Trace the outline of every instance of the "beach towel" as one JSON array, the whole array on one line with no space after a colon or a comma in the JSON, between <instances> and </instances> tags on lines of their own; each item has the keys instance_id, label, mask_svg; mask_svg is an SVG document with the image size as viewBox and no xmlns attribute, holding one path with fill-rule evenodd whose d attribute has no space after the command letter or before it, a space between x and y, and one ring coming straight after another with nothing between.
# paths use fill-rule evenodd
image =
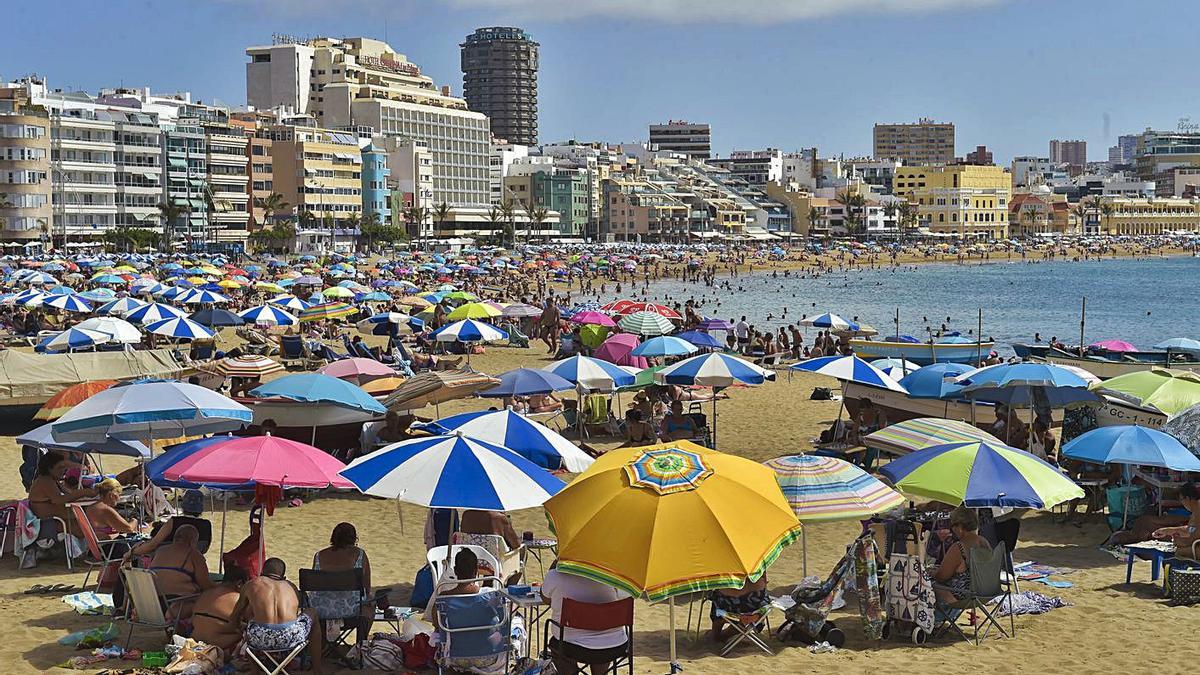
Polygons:
<instances>
[{"instance_id":1,"label":"beach towel","mask_svg":"<svg viewBox=\"0 0 1200 675\"><path fill-rule=\"evenodd\" d=\"M101 594L91 591L62 596L61 600L81 615L99 615L110 614L114 608L113 596L109 594Z\"/></svg>"},{"instance_id":2,"label":"beach towel","mask_svg":"<svg viewBox=\"0 0 1200 675\"><path fill-rule=\"evenodd\" d=\"M860 614L867 640L880 640L886 620L884 613L876 566L877 546L873 537L861 537L855 542L854 551L855 585L858 597Z\"/></svg>"},{"instance_id":3,"label":"beach towel","mask_svg":"<svg viewBox=\"0 0 1200 675\"><path fill-rule=\"evenodd\" d=\"M889 559L887 582L887 599L888 615L890 619L903 621L913 624L931 634L934 628L934 595L931 581L925 572L923 556L893 553Z\"/></svg>"},{"instance_id":4,"label":"beach towel","mask_svg":"<svg viewBox=\"0 0 1200 675\"><path fill-rule=\"evenodd\" d=\"M997 611L998 616L1030 614L1042 614L1057 608L1066 607L1070 605L1058 597L1051 597L1032 591L1025 591L1011 595L1011 604L1007 597L1001 602Z\"/></svg>"},{"instance_id":5,"label":"beach towel","mask_svg":"<svg viewBox=\"0 0 1200 675\"><path fill-rule=\"evenodd\" d=\"M14 554L21 557L20 568L27 569L35 567L37 563L36 554L38 550L48 550L55 546L61 538L65 538L67 555L74 559L82 555L86 550L86 542L67 533L58 532L56 526L53 531L42 532L44 524L57 522L47 519L43 521L34 514L27 499L18 502L16 541L14 545Z\"/></svg>"}]
</instances>

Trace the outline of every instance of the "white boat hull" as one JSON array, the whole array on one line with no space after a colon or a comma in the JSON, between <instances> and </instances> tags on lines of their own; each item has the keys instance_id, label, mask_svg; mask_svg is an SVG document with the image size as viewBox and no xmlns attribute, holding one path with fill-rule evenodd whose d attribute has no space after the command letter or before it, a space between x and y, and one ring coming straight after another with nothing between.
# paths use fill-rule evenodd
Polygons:
<instances>
[{"instance_id":1,"label":"white boat hull","mask_svg":"<svg viewBox=\"0 0 1200 675\"><path fill-rule=\"evenodd\" d=\"M306 403L288 400L272 399L244 399L239 401L252 409L254 417L253 424L260 425L269 418L280 428L296 427L303 428L333 426L337 425L362 423L378 419L375 414L325 403Z\"/></svg>"},{"instance_id":2,"label":"white boat hull","mask_svg":"<svg viewBox=\"0 0 1200 675\"><path fill-rule=\"evenodd\" d=\"M1135 425L1153 428L1160 428L1167 420L1167 416L1159 411L1140 407L1130 403L1111 397L1106 396L1104 405L1097 409L1097 421L1100 427L1123 425Z\"/></svg>"},{"instance_id":3,"label":"white boat hull","mask_svg":"<svg viewBox=\"0 0 1200 675\"><path fill-rule=\"evenodd\" d=\"M1109 379L1131 373L1149 370L1153 367L1162 367L1159 365L1147 362L1106 360L1098 359L1064 357L1050 354L1042 358L1032 357L1032 361L1042 361L1056 365L1067 365L1079 367L1102 379ZM1200 373L1200 365L1183 363L1179 364L1173 363L1171 369L1185 370Z\"/></svg>"},{"instance_id":4,"label":"white boat hull","mask_svg":"<svg viewBox=\"0 0 1200 675\"><path fill-rule=\"evenodd\" d=\"M895 423L919 417L930 417L956 420L979 424L990 424L995 418L993 404L982 402L970 402L962 400L948 400L924 398L913 398L899 392L845 381L842 386L843 397L848 400L866 398L872 400L875 405L885 410L889 423ZM1013 417L1028 423L1032 421L1032 411L1028 409L1017 409L1013 411ZM1054 425L1062 425L1062 409L1054 409L1051 414ZM847 406L851 410L857 410L857 400Z\"/></svg>"},{"instance_id":5,"label":"white boat hull","mask_svg":"<svg viewBox=\"0 0 1200 675\"><path fill-rule=\"evenodd\" d=\"M892 342L858 339L851 339L850 345L856 355L865 360L888 358L904 359L920 365L949 362L971 364L976 364L988 355L995 344L991 341L977 344L943 344Z\"/></svg>"}]
</instances>

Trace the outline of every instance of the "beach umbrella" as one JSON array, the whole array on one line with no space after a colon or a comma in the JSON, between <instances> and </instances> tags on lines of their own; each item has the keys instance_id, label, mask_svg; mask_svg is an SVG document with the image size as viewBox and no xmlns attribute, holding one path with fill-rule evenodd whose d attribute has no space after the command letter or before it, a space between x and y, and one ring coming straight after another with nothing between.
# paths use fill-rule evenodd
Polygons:
<instances>
[{"instance_id":1,"label":"beach umbrella","mask_svg":"<svg viewBox=\"0 0 1200 675\"><path fill-rule=\"evenodd\" d=\"M575 385L569 381L553 373L543 370L528 368L518 368L499 375L500 384L479 394L483 398L506 398L520 396L529 396L573 389Z\"/></svg>"},{"instance_id":2,"label":"beach umbrella","mask_svg":"<svg viewBox=\"0 0 1200 675\"><path fill-rule=\"evenodd\" d=\"M621 304L618 309L610 310L612 313L620 315L627 315L639 312L650 312L661 316L670 320L681 320L682 318L679 313L669 307L660 304L645 302L626 302L625 304Z\"/></svg>"},{"instance_id":3,"label":"beach umbrella","mask_svg":"<svg viewBox=\"0 0 1200 675\"><path fill-rule=\"evenodd\" d=\"M111 387L88 398L63 415L52 427L56 440L99 442L110 436L118 439L152 441L156 438L172 438L236 430L251 422L253 415L249 409L218 393L197 385L171 381L146 381Z\"/></svg>"},{"instance_id":4,"label":"beach umbrella","mask_svg":"<svg viewBox=\"0 0 1200 675\"><path fill-rule=\"evenodd\" d=\"M1200 403L1173 415L1159 429L1170 434L1178 440L1194 454L1200 457Z\"/></svg>"},{"instance_id":5,"label":"beach umbrella","mask_svg":"<svg viewBox=\"0 0 1200 675\"><path fill-rule=\"evenodd\" d=\"M345 465L325 451L309 445L267 434L263 436L231 437L205 446L185 457L180 458L162 472L165 480L207 484L242 484L249 483L291 488L323 489L329 487L350 488L349 482L338 475Z\"/></svg>"},{"instance_id":6,"label":"beach umbrella","mask_svg":"<svg viewBox=\"0 0 1200 675\"><path fill-rule=\"evenodd\" d=\"M489 324L471 319L464 319L443 327L433 333L432 337L439 342L460 342L465 343L499 341L508 338L508 333Z\"/></svg>"},{"instance_id":7,"label":"beach umbrella","mask_svg":"<svg viewBox=\"0 0 1200 675\"><path fill-rule=\"evenodd\" d=\"M163 453L147 462L144 469L148 482L162 488L195 489L207 487L223 490L248 490L253 489L253 483L231 484L205 484L182 480L170 480L165 478L164 472L178 462L196 453L210 445L227 441L232 436L223 435L209 436L167 446Z\"/></svg>"},{"instance_id":8,"label":"beach umbrella","mask_svg":"<svg viewBox=\"0 0 1200 675\"><path fill-rule=\"evenodd\" d=\"M91 305L86 301L74 295L55 295L45 298L42 304L47 307L51 307L74 313L90 313L93 309Z\"/></svg>"},{"instance_id":9,"label":"beach umbrella","mask_svg":"<svg viewBox=\"0 0 1200 675\"><path fill-rule=\"evenodd\" d=\"M501 315L507 318L527 318L538 317L543 313L543 309L524 303L512 303L502 308Z\"/></svg>"},{"instance_id":10,"label":"beach umbrella","mask_svg":"<svg viewBox=\"0 0 1200 675\"><path fill-rule=\"evenodd\" d=\"M718 452L684 441L609 451L543 506L558 540L558 570L582 576L655 601L668 599L671 615L671 661L675 663L674 596L737 587L760 578L785 547L801 536L801 525L785 499L772 470L751 460Z\"/></svg>"},{"instance_id":11,"label":"beach umbrella","mask_svg":"<svg viewBox=\"0 0 1200 675\"><path fill-rule=\"evenodd\" d=\"M721 342L708 333L703 332L696 330L691 331L687 331L676 334L674 337L684 340L700 348L718 349L723 346Z\"/></svg>"},{"instance_id":12,"label":"beach umbrella","mask_svg":"<svg viewBox=\"0 0 1200 675\"><path fill-rule=\"evenodd\" d=\"M192 314L189 318L195 322L208 327L237 326L246 323L239 315L224 309L210 307L198 311Z\"/></svg>"},{"instance_id":13,"label":"beach umbrella","mask_svg":"<svg viewBox=\"0 0 1200 675\"><path fill-rule=\"evenodd\" d=\"M564 470L575 473L583 471L593 463L593 458L552 429L519 413L507 409L496 411L468 412L440 419L430 423L416 426L419 430L438 435L450 435L458 433L470 438L484 441L507 448L547 470Z\"/></svg>"},{"instance_id":14,"label":"beach umbrella","mask_svg":"<svg viewBox=\"0 0 1200 675\"><path fill-rule=\"evenodd\" d=\"M1175 352L1191 354L1200 354L1200 341L1189 338L1172 338L1158 343L1154 345L1155 349L1165 350L1169 352Z\"/></svg>"},{"instance_id":15,"label":"beach umbrella","mask_svg":"<svg viewBox=\"0 0 1200 675\"><path fill-rule=\"evenodd\" d=\"M953 398L958 396L963 386L956 383L955 379L960 375L973 370L971 366L964 364L948 363L937 363L915 369L899 380L899 384L906 389L910 398Z\"/></svg>"},{"instance_id":16,"label":"beach umbrella","mask_svg":"<svg viewBox=\"0 0 1200 675\"><path fill-rule=\"evenodd\" d=\"M862 440L867 447L898 455L903 455L932 446L956 443L985 442L993 446L1003 445L1001 440L971 424L962 421L937 418L916 418L890 425L867 435Z\"/></svg>"},{"instance_id":17,"label":"beach umbrella","mask_svg":"<svg viewBox=\"0 0 1200 675\"><path fill-rule=\"evenodd\" d=\"M110 342L112 338L108 334L82 328L73 327L45 338L36 345L35 351L42 352L49 352L72 351L76 349L87 348Z\"/></svg>"},{"instance_id":18,"label":"beach umbrella","mask_svg":"<svg viewBox=\"0 0 1200 675\"><path fill-rule=\"evenodd\" d=\"M984 442L968 442L932 446L912 453L885 464L879 471L896 489L906 494L974 508L1001 507L1047 509L1064 502L1084 497L1083 491L1054 466L1023 450Z\"/></svg>"},{"instance_id":19,"label":"beach umbrella","mask_svg":"<svg viewBox=\"0 0 1200 675\"><path fill-rule=\"evenodd\" d=\"M262 326L288 326L295 325L299 322L296 317L280 308L272 305L268 304L251 308L238 314L244 323Z\"/></svg>"},{"instance_id":20,"label":"beach umbrella","mask_svg":"<svg viewBox=\"0 0 1200 675\"><path fill-rule=\"evenodd\" d=\"M282 398L300 402L330 404L342 407L381 415L386 413L386 408L359 387L349 382L328 375L315 373L298 373L279 378L258 387L250 392L251 396L262 398Z\"/></svg>"},{"instance_id":21,"label":"beach umbrella","mask_svg":"<svg viewBox=\"0 0 1200 675\"><path fill-rule=\"evenodd\" d=\"M668 334L674 331L674 324L662 315L654 312L642 311L626 315L620 320L618 325L625 331L648 337Z\"/></svg>"},{"instance_id":22,"label":"beach umbrella","mask_svg":"<svg viewBox=\"0 0 1200 675\"><path fill-rule=\"evenodd\" d=\"M562 481L527 459L507 448L458 433L405 440L389 445L357 459L339 473L364 494L395 499L431 508L476 509L499 511L512 511L540 506L564 487Z\"/></svg>"},{"instance_id":23,"label":"beach umbrella","mask_svg":"<svg viewBox=\"0 0 1200 675\"><path fill-rule=\"evenodd\" d=\"M493 304L480 302L469 302L463 304L456 308L446 315L446 318L451 321L457 321L465 319L479 319L488 320L502 315L502 310Z\"/></svg>"},{"instance_id":24,"label":"beach umbrella","mask_svg":"<svg viewBox=\"0 0 1200 675\"><path fill-rule=\"evenodd\" d=\"M84 400L116 384L118 380L92 380L78 383L67 387L50 397L36 413L33 419L49 421L57 419Z\"/></svg>"},{"instance_id":25,"label":"beach umbrella","mask_svg":"<svg viewBox=\"0 0 1200 675\"><path fill-rule=\"evenodd\" d=\"M713 446L717 446L717 399L715 395L720 389L738 384L758 385L775 378L775 373L738 358L714 352L690 357L659 371L654 375L655 381L665 384L713 387L714 393L712 400L712 436Z\"/></svg>"},{"instance_id":26,"label":"beach umbrella","mask_svg":"<svg viewBox=\"0 0 1200 675\"><path fill-rule=\"evenodd\" d=\"M614 364L598 359L581 355L576 355L547 365L543 369L575 384L578 389L586 390L611 391L618 387L625 386L633 383L635 377Z\"/></svg>"},{"instance_id":27,"label":"beach umbrella","mask_svg":"<svg viewBox=\"0 0 1200 675\"><path fill-rule=\"evenodd\" d=\"M417 374L406 381L391 393L383 402L388 409L399 410L416 410L429 405L437 406L441 403L471 396L483 390L488 390L500 383L498 379L471 371L431 371Z\"/></svg>"},{"instance_id":28,"label":"beach umbrella","mask_svg":"<svg viewBox=\"0 0 1200 675\"><path fill-rule=\"evenodd\" d=\"M619 333L608 337L594 350L593 357L620 366L632 366L640 370L645 368L649 365L645 357L632 354L640 345L640 341L636 335L629 333Z\"/></svg>"},{"instance_id":29,"label":"beach umbrella","mask_svg":"<svg viewBox=\"0 0 1200 675\"><path fill-rule=\"evenodd\" d=\"M90 330L110 335L110 341L128 344L136 344L142 341L142 333L137 327L125 320L112 316L103 316L90 318L77 324L74 328Z\"/></svg>"},{"instance_id":30,"label":"beach umbrella","mask_svg":"<svg viewBox=\"0 0 1200 675\"><path fill-rule=\"evenodd\" d=\"M1091 385L1091 389L1099 393L1115 396L1139 406L1156 409L1167 415L1174 415L1200 403L1200 375L1189 371L1155 368L1129 373Z\"/></svg>"},{"instance_id":31,"label":"beach umbrella","mask_svg":"<svg viewBox=\"0 0 1200 675\"><path fill-rule=\"evenodd\" d=\"M292 295L280 295L268 300L268 304L273 305L294 311L302 311L309 308L310 304Z\"/></svg>"},{"instance_id":32,"label":"beach umbrella","mask_svg":"<svg viewBox=\"0 0 1200 675\"><path fill-rule=\"evenodd\" d=\"M847 320L836 314L830 313L826 313L815 316L803 318L797 322L800 325L836 331L854 331L859 329L859 325L855 322Z\"/></svg>"},{"instance_id":33,"label":"beach umbrella","mask_svg":"<svg viewBox=\"0 0 1200 675\"><path fill-rule=\"evenodd\" d=\"M128 321L145 325L154 323L173 318L182 318L186 317L186 313L170 305L158 303L149 303L126 313L124 318Z\"/></svg>"},{"instance_id":34,"label":"beach umbrella","mask_svg":"<svg viewBox=\"0 0 1200 675\"><path fill-rule=\"evenodd\" d=\"M249 354L244 354L233 357L226 357L204 365L202 369L228 377L259 378L286 370L281 364L265 356Z\"/></svg>"},{"instance_id":35,"label":"beach umbrella","mask_svg":"<svg viewBox=\"0 0 1200 675\"><path fill-rule=\"evenodd\" d=\"M631 354L635 356L650 357L663 357L684 356L692 354L698 351L697 347L684 339L676 336L659 336L647 340L633 349Z\"/></svg>"},{"instance_id":36,"label":"beach umbrella","mask_svg":"<svg viewBox=\"0 0 1200 675\"><path fill-rule=\"evenodd\" d=\"M1134 352L1139 351L1136 346L1128 342L1121 340L1103 340L1092 343L1088 346L1111 352Z\"/></svg>"},{"instance_id":37,"label":"beach umbrella","mask_svg":"<svg viewBox=\"0 0 1200 675\"><path fill-rule=\"evenodd\" d=\"M704 331L720 330L721 331L731 331L735 326L730 322L722 319L710 317L705 317L696 327L697 330Z\"/></svg>"},{"instance_id":38,"label":"beach umbrella","mask_svg":"<svg viewBox=\"0 0 1200 675\"><path fill-rule=\"evenodd\" d=\"M361 385L378 378L396 376L396 371L383 363L370 359L358 357L352 357L335 361L324 366L317 370L318 373L350 382L356 385Z\"/></svg>"},{"instance_id":39,"label":"beach umbrella","mask_svg":"<svg viewBox=\"0 0 1200 675\"><path fill-rule=\"evenodd\" d=\"M77 442L59 441L54 438L52 428L54 423L47 423L35 428L16 437L15 441L18 446L31 446L51 450L61 450L79 452L91 454L103 454L139 458L148 458L150 454L149 448L142 442L135 440L123 440L111 438L96 442Z\"/></svg>"},{"instance_id":40,"label":"beach umbrella","mask_svg":"<svg viewBox=\"0 0 1200 675\"><path fill-rule=\"evenodd\" d=\"M318 286L324 285L320 277L311 275L303 275L294 279L295 285Z\"/></svg>"},{"instance_id":41,"label":"beach umbrella","mask_svg":"<svg viewBox=\"0 0 1200 675\"><path fill-rule=\"evenodd\" d=\"M229 298L219 293L206 290L195 290L180 301L185 304L221 304L229 302Z\"/></svg>"},{"instance_id":42,"label":"beach umbrella","mask_svg":"<svg viewBox=\"0 0 1200 675\"><path fill-rule=\"evenodd\" d=\"M903 506L907 501L902 495L853 464L839 458L805 455L794 455L775 458L763 463L774 471L784 496L801 523L859 519L864 519ZM802 530L803 572L807 577L807 555L805 538Z\"/></svg>"},{"instance_id":43,"label":"beach umbrella","mask_svg":"<svg viewBox=\"0 0 1200 675\"><path fill-rule=\"evenodd\" d=\"M100 315L124 315L149 303L130 297L126 297L113 300L106 303L96 309L96 313Z\"/></svg>"},{"instance_id":44,"label":"beach umbrella","mask_svg":"<svg viewBox=\"0 0 1200 675\"><path fill-rule=\"evenodd\" d=\"M334 286L324 289L320 294L326 298L353 298L355 294L351 289L339 286Z\"/></svg>"},{"instance_id":45,"label":"beach umbrella","mask_svg":"<svg viewBox=\"0 0 1200 675\"><path fill-rule=\"evenodd\" d=\"M587 310L589 311L582 311L572 314L569 319L571 322L586 325L596 325L611 328L617 326L617 323L604 313L597 311Z\"/></svg>"},{"instance_id":46,"label":"beach umbrella","mask_svg":"<svg viewBox=\"0 0 1200 675\"><path fill-rule=\"evenodd\" d=\"M1087 389L1087 381L1073 372L1051 364L1029 363L1019 363L988 366L964 373L955 379L955 383L962 385L961 396L969 399L1002 403L1011 408L1029 407L1038 410L1040 414L1047 414L1050 409L1064 407L1074 404L1101 401L1100 397Z\"/></svg>"},{"instance_id":47,"label":"beach umbrella","mask_svg":"<svg viewBox=\"0 0 1200 675\"><path fill-rule=\"evenodd\" d=\"M358 310L354 306L339 302L328 302L326 303L314 304L305 309L301 310L298 316L298 320L302 323L319 320L343 318L356 314Z\"/></svg>"},{"instance_id":48,"label":"beach umbrella","mask_svg":"<svg viewBox=\"0 0 1200 675\"><path fill-rule=\"evenodd\" d=\"M214 331L187 318L172 318L148 324L145 327L148 332L168 337L174 339L213 339L216 335Z\"/></svg>"},{"instance_id":49,"label":"beach umbrella","mask_svg":"<svg viewBox=\"0 0 1200 675\"><path fill-rule=\"evenodd\" d=\"M791 365L789 370L811 372L832 377L842 381L848 381L907 394L906 389L895 380L872 365L853 355L847 356L831 356L814 358Z\"/></svg>"},{"instance_id":50,"label":"beach umbrella","mask_svg":"<svg viewBox=\"0 0 1200 675\"><path fill-rule=\"evenodd\" d=\"M1064 455L1078 460L1100 464L1140 465L1164 468L1175 471L1200 472L1200 460L1175 437L1162 431L1134 425L1116 425L1092 429L1064 444L1061 449Z\"/></svg>"},{"instance_id":51,"label":"beach umbrella","mask_svg":"<svg viewBox=\"0 0 1200 675\"><path fill-rule=\"evenodd\" d=\"M871 361L870 364L898 381L908 374L915 371L922 366L901 358L883 358Z\"/></svg>"},{"instance_id":52,"label":"beach umbrella","mask_svg":"<svg viewBox=\"0 0 1200 675\"><path fill-rule=\"evenodd\" d=\"M91 289L75 294L79 297L93 302L106 303L114 299L116 295L112 289L106 288L99 288L95 289Z\"/></svg>"}]
</instances>

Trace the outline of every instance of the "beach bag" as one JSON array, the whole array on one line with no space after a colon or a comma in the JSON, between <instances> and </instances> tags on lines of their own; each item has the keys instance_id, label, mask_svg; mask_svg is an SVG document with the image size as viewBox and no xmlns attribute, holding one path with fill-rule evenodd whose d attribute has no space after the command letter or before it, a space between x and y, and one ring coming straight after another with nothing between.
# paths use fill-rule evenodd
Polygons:
<instances>
[{"instance_id":1,"label":"beach bag","mask_svg":"<svg viewBox=\"0 0 1200 675\"><path fill-rule=\"evenodd\" d=\"M409 604L410 607L426 607L433 593L433 578L431 569L429 565L424 565L417 573L414 582Z\"/></svg>"},{"instance_id":2,"label":"beach bag","mask_svg":"<svg viewBox=\"0 0 1200 675\"><path fill-rule=\"evenodd\" d=\"M435 649L430 642L429 635L424 633L419 633L410 641L402 644L404 667L411 669L422 669L433 665L435 657Z\"/></svg>"},{"instance_id":3,"label":"beach bag","mask_svg":"<svg viewBox=\"0 0 1200 675\"><path fill-rule=\"evenodd\" d=\"M815 387L810 396L810 400L833 400L833 396L831 388L827 387Z\"/></svg>"},{"instance_id":4,"label":"beach bag","mask_svg":"<svg viewBox=\"0 0 1200 675\"><path fill-rule=\"evenodd\" d=\"M362 645L357 645L351 649L347 658L353 661L361 658L364 669L378 670L385 672L398 672L405 667L403 643L393 638L381 635L377 635Z\"/></svg>"},{"instance_id":5,"label":"beach bag","mask_svg":"<svg viewBox=\"0 0 1200 675\"><path fill-rule=\"evenodd\" d=\"M934 628L934 595L931 581L926 574L922 556L899 553L891 553L888 564L887 591L888 613L890 619L903 621L921 628L927 633L932 633Z\"/></svg>"},{"instance_id":6,"label":"beach bag","mask_svg":"<svg viewBox=\"0 0 1200 675\"><path fill-rule=\"evenodd\" d=\"M1185 569L1171 566L1168 571L1168 592L1173 604L1194 604L1200 601L1200 569Z\"/></svg>"}]
</instances>

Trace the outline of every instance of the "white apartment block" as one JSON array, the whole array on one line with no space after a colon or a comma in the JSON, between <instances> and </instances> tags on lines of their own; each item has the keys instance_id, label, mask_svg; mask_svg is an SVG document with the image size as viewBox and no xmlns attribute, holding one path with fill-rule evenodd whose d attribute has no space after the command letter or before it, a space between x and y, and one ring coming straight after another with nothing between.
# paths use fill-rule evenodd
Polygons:
<instances>
[{"instance_id":1,"label":"white apartment block","mask_svg":"<svg viewBox=\"0 0 1200 675\"><path fill-rule=\"evenodd\" d=\"M516 144L492 144L489 159L489 184L490 204L499 205L504 200L503 187L504 179L508 174L510 166L515 162L530 155L528 146Z\"/></svg>"},{"instance_id":2,"label":"white apartment block","mask_svg":"<svg viewBox=\"0 0 1200 675\"><path fill-rule=\"evenodd\" d=\"M246 49L251 61L246 65L247 104L264 109L280 105L293 107L298 113L312 115L320 126L333 129L369 127L377 134L411 139L426 147L432 155L433 203L446 203L458 211L481 213L491 204L491 135L486 115L468 110L464 99L450 95L448 87L439 88L403 55L395 52L386 42L364 38L326 38L304 39L276 36L272 45Z\"/></svg>"}]
</instances>

